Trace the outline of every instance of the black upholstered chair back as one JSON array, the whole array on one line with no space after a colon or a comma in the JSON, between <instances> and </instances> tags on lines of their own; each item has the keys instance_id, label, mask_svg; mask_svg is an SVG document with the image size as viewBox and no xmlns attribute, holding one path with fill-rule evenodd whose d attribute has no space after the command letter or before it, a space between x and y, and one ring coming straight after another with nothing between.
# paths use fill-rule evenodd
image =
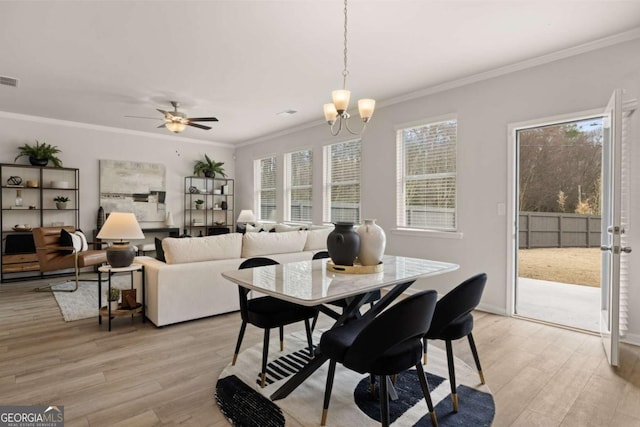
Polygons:
<instances>
[{"instance_id":1,"label":"black upholstered chair back","mask_svg":"<svg viewBox=\"0 0 640 427\"><path fill-rule=\"evenodd\" d=\"M408 341L420 340L429 330L437 299L437 292L433 290L419 292L406 298L385 311L369 323L358 335L345 355L344 365L349 368L361 373L372 372L371 367L375 365L380 358L386 355L395 348L399 348Z\"/></svg>"},{"instance_id":2,"label":"black upholstered chair back","mask_svg":"<svg viewBox=\"0 0 640 427\"><path fill-rule=\"evenodd\" d=\"M326 258L330 258L328 251L319 251L313 255L312 260L322 259Z\"/></svg>"},{"instance_id":3,"label":"black upholstered chair back","mask_svg":"<svg viewBox=\"0 0 640 427\"><path fill-rule=\"evenodd\" d=\"M245 269L264 266L275 265L279 264L278 262L272 259L264 257L257 257L253 258L250 258L244 261L240 264L239 269ZM247 295L250 290L242 286L238 286L239 298L241 317L244 321L248 321L248 312Z\"/></svg>"},{"instance_id":4,"label":"black upholstered chair back","mask_svg":"<svg viewBox=\"0 0 640 427\"><path fill-rule=\"evenodd\" d=\"M488 277L485 273L480 273L466 280L444 296L437 303L429 332L429 336L437 336L449 325L455 320L468 314L478 306Z\"/></svg>"}]
</instances>

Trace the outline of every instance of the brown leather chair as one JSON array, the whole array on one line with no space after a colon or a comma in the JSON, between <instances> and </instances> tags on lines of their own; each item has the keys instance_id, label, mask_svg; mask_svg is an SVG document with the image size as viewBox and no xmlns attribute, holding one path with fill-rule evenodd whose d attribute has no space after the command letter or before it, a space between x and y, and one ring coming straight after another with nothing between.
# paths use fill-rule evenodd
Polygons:
<instances>
[{"instance_id":1,"label":"brown leather chair","mask_svg":"<svg viewBox=\"0 0 640 427\"><path fill-rule=\"evenodd\" d=\"M50 288L56 284L34 289L37 291L54 291L73 292L78 289L79 275L79 270L84 267L99 265L107 262L105 250L98 250L92 249L80 252L75 251L73 247L67 247L61 246L60 241L61 228L63 228L72 233L76 230L71 226L65 226L63 227L46 227L34 228L32 231L41 272L49 272L70 269L74 269L75 279L75 288L71 290L59 290Z\"/></svg>"}]
</instances>

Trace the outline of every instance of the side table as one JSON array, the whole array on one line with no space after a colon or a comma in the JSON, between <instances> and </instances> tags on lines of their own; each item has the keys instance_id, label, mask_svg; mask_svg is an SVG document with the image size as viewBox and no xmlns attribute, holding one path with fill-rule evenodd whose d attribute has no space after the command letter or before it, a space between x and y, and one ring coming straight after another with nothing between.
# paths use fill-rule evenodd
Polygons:
<instances>
[{"instance_id":1,"label":"side table","mask_svg":"<svg viewBox=\"0 0 640 427\"><path fill-rule=\"evenodd\" d=\"M99 324L102 324L102 316L108 317L108 330L111 331L111 322L113 317L130 315L133 317L134 314L141 313L143 324L145 321L145 307L146 303L145 294L145 279L144 268L143 264L133 263L129 266L116 268L109 265L102 266L98 268L98 285L99 289L98 298L99 314L98 316ZM133 272L140 271L142 275L142 300L141 304L132 309L128 309L120 308L116 310L111 310L111 305L107 302L106 306L102 307L102 273L107 273L108 277L108 296L112 286L112 275L120 273L130 273L131 289L134 289L133 282Z\"/></svg>"}]
</instances>

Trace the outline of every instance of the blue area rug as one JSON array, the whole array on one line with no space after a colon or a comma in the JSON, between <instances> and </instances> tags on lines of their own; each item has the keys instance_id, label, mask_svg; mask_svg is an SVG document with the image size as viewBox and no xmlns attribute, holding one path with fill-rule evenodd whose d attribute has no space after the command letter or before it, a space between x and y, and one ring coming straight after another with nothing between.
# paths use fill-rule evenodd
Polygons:
<instances>
[{"instance_id":1,"label":"blue area rug","mask_svg":"<svg viewBox=\"0 0 640 427\"><path fill-rule=\"evenodd\" d=\"M235 366L228 365L221 374L216 387L216 399L223 413L233 425L244 426L320 425L328 362L286 398L273 402L268 397L309 360L305 336L301 334L285 336L285 351L280 352L278 340L270 347L266 386L261 390L259 379L262 349L260 344L242 351ZM429 350L429 363L425 368L432 398L440 427L463 426L490 426L495 415L494 399L487 386L480 384L477 372L459 359L455 359L458 388L459 412L453 413L445 352L432 345ZM369 392L369 377L352 371L338 365L326 425L350 427L379 425L380 413L378 395L372 396ZM428 410L415 370L410 370L399 375L396 387L399 399L390 403L390 418L393 426L431 426ZM315 334L313 342L319 342L319 334Z\"/></svg>"}]
</instances>

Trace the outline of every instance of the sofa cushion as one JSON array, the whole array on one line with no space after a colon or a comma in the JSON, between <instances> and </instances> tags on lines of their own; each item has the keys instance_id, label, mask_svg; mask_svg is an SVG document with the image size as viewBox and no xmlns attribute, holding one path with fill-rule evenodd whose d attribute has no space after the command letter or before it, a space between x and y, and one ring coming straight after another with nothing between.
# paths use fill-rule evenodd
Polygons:
<instances>
[{"instance_id":1,"label":"sofa cushion","mask_svg":"<svg viewBox=\"0 0 640 427\"><path fill-rule=\"evenodd\" d=\"M156 259L160 260L158 261L166 262L164 251L162 245L162 239L160 239L156 237L154 241L155 245L156 255Z\"/></svg>"},{"instance_id":2,"label":"sofa cushion","mask_svg":"<svg viewBox=\"0 0 640 427\"><path fill-rule=\"evenodd\" d=\"M307 231L293 231L285 233L247 233L242 236L242 258L248 258L267 255L294 252L299 252L303 250L307 239Z\"/></svg>"},{"instance_id":3,"label":"sofa cushion","mask_svg":"<svg viewBox=\"0 0 640 427\"><path fill-rule=\"evenodd\" d=\"M173 238L169 237L162 240L162 246L167 264L177 264L226 259L240 258L242 250L242 234L238 233L230 233L228 234L191 238Z\"/></svg>"},{"instance_id":4,"label":"sofa cushion","mask_svg":"<svg viewBox=\"0 0 640 427\"><path fill-rule=\"evenodd\" d=\"M307 232L307 239L304 247L304 251L312 251L326 249L327 247L327 240L328 236L333 230L333 228L323 228L319 229L311 230Z\"/></svg>"}]
</instances>

